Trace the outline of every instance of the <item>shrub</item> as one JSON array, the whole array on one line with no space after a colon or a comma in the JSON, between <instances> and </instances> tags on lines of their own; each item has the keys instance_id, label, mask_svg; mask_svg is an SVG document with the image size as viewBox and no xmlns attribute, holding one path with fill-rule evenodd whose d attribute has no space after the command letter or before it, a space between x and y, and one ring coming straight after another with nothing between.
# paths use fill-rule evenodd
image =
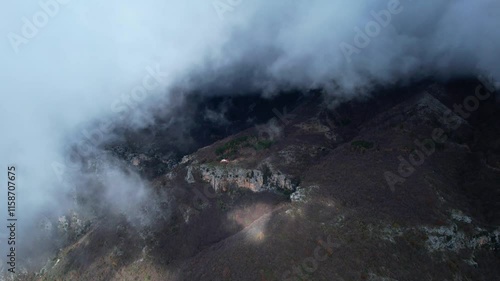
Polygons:
<instances>
[{"instance_id":1,"label":"shrub","mask_svg":"<svg viewBox=\"0 0 500 281\"><path fill-rule=\"evenodd\" d=\"M261 150L270 148L273 143L271 140L259 140L259 138L255 137L244 136L232 140L219 147L215 151L216 155L221 157L226 156L231 156L237 154L241 148L246 147L250 147L256 150Z\"/></svg>"},{"instance_id":2,"label":"shrub","mask_svg":"<svg viewBox=\"0 0 500 281\"><path fill-rule=\"evenodd\" d=\"M351 124L352 121L348 118L343 118L345 119L341 119L339 123L341 124L339 125L343 127L345 126L349 126L347 125Z\"/></svg>"},{"instance_id":3,"label":"shrub","mask_svg":"<svg viewBox=\"0 0 500 281\"><path fill-rule=\"evenodd\" d=\"M261 150L270 148L273 142L270 140L260 140L262 141L257 141L257 142L253 147L257 150Z\"/></svg>"},{"instance_id":4,"label":"shrub","mask_svg":"<svg viewBox=\"0 0 500 281\"><path fill-rule=\"evenodd\" d=\"M358 148L366 149L370 149L374 147L374 143L362 140L352 141L351 145Z\"/></svg>"}]
</instances>

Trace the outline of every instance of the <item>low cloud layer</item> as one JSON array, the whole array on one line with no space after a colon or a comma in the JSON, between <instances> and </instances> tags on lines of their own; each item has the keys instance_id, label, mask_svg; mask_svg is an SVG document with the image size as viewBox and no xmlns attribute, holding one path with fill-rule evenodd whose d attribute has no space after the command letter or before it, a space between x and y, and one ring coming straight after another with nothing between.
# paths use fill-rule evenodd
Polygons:
<instances>
[{"instance_id":1,"label":"low cloud layer","mask_svg":"<svg viewBox=\"0 0 500 281\"><path fill-rule=\"evenodd\" d=\"M69 148L76 143L81 149L96 150L91 134L97 125L105 138L120 137L111 135L113 123L103 123L103 120L114 120L137 127L149 125L155 122L148 113L153 106L156 110L168 110L170 103L185 92L196 90L211 95L234 95L258 90L266 95L276 94L279 90L293 88L305 89L323 87L333 96L348 98L368 94L374 85L390 85L415 81L428 77L442 79L483 74L500 81L497 53L500 48L499 26L500 2L493 0L469 1L465 0L403 1L386 0L349 2L337 0L298 1L226 0L160 1L34 0L5 3L0 16L2 66L0 70L1 118L0 162L3 169L12 164L18 167L18 209L21 228L27 233L31 232L40 211L59 212L72 208L71 195L72 181L82 180L67 172ZM130 192L118 192L120 187L110 183L107 177L106 198L116 195L118 204L128 202L120 197L134 198ZM130 178L112 169L117 183L131 182ZM145 192L139 187L136 195L143 200ZM6 208L2 207L1 215L5 216Z\"/></svg>"}]
</instances>

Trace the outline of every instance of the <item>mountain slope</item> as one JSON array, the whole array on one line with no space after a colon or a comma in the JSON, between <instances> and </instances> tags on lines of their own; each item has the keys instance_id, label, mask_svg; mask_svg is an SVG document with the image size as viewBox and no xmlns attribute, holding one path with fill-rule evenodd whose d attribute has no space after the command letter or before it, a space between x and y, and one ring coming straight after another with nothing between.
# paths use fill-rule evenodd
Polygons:
<instances>
[{"instance_id":1,"label":"mountain slope","mask_svg":"<svg viewBox=\"0 0 500 281\"><path fill-rule=\"evenodd\" d=\"M498 131L499 106L493 95L481 101L477 109L469 112L452 112L455 103L462 103L475 95L476 81L460 81L444 85L426 83L402 89L384 90L375 100L353 101L334 107L320 93L307 96L292 111L274 110L276 117L263 124L248 128L186 156L170 170L153 179L152 185L169 199L169 219L145 228L135 228L119 215L102 217L77 243L61 251L44 273L32 278L43 280L217 280L494 280L498 275L500 231L499 219L500 145ZM131 167L143 164L130 162Z\"/></svg>"}]
</instances>

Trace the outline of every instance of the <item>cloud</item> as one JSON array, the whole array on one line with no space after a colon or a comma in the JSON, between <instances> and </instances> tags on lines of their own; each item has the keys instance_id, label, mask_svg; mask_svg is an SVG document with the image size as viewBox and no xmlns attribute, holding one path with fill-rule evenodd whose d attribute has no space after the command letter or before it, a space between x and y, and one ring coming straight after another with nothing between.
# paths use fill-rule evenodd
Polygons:
<instances>
[{"instance_id":1,"label":"cloud","mask_svg":"<svg viewBox=\"0 0 500 281\"><path fill-rule=\"evenodd\" d=\"M232 31L230 40L222 45L220 55L211 60L208 68L214 77L223 70L254 69L249 76L257 86L266 86L272 90L286 86L299 88L326 87L334 95L348 94L353 95L357 92L369 92L375 84L391 84L421 79L428 76L445 79L465 75L475 75L478 69L500 77L499 67L495 63L495 50L500 44L496 29L500 21L495 15L500 9L500 4L495 1L437 1L427 2L390 0L348 3L341 1L320 1L298 1L294 2L274 1L270 4L253 1L241 4L232 16L237 24ZM373 36L366 36L371 23L379 22L374 15L387 10L398 6L399 13L392 13L389 23ZM364 33L370 43L347 58L340 47L344 43L355 46L358 33ZM200 77L204 77L205 72L201 71Z\"/></svg>"}]
</instances>

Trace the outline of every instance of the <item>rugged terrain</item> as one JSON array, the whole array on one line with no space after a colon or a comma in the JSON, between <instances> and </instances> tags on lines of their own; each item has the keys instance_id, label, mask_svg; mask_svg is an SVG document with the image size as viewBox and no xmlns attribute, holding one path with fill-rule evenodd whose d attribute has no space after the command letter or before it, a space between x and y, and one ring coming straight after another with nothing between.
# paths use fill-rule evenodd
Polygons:
<instances>
[{"instance_id":1,"label":"rugged terrain","mask_svg":"<svg viewBox=\"0 0 500 281\"><path fill-rule=\"evenodd\" d=\"M303 94L288 94L289 100L251 103L233 101L229 110L221 113L225 117L239 111L224 129L212 130L199 126L189 131L193 141L175 151L192 152L182 157L172 157L168 131L150 131L143 140L139 132L130 133L131 146L110 145L108 149L147 179L164 204L152 214L154 222L145 226L135 226L126 218L128 214L110 213L94 218L84 227L75 219L66 223L67 230L79 226L71 245L62 247L40 272L27 274L20 279L30 280L387 280L496 280L500 274L500 122L500 104L494 94L480 101L476 109L467 112L479 82L468 80L442 84L426 82L411 86L377 90L376 97L344 102L332 101L318 90ZM463 112L455 111L454 105L470 102ZM251 112L256 116L250 123L245 115ZM225 104L224 100L212 99L213 104Z\"/></svg>"}]
</instances>

